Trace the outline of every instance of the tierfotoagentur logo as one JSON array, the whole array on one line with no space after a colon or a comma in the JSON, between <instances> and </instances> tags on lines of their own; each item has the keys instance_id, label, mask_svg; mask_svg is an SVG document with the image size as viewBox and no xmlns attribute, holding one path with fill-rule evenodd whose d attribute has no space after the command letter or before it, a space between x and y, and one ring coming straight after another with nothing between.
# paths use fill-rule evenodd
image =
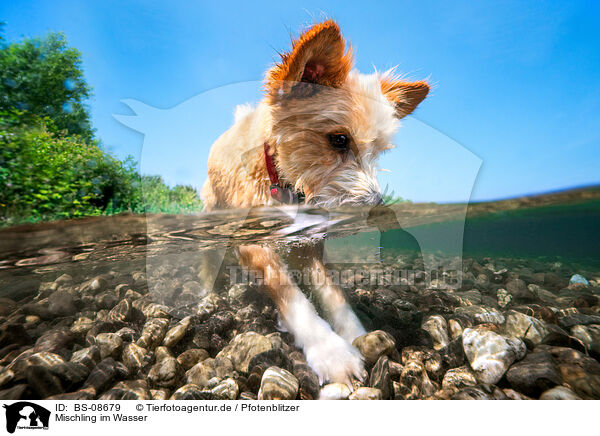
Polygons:
<instances>
[{"instance_id":1,"label":"tierfotoagentur logo","mask_svg":"<svg viewBox=\"0 0 600 436\"><path fill-rule=\"evenodd\" d=\"M42 429L47 430L49 426L49 421L51 412L43 407L31 402L22 401L7 405L2 405L5 409L6 423L6 429L10 434L14 433L16 429L23 430L31 430Z\"/></svg>"}]
</instances>

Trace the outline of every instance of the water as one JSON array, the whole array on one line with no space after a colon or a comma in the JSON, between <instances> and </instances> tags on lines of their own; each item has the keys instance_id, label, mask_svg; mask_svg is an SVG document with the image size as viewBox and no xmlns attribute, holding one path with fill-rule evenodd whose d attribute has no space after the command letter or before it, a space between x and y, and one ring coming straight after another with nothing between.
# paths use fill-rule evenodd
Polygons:
<instances>
[{"instance_id":1,"label":"water","mask_svg":"<svg viewBox=\"0 0 600 436\"><path fill-rule=\"evenodd\" d=\"M279 331L277 309L260 294L256 278L237 268L233 248L241 244L267 244L287 259L301 247L324 240L324 260L331 278L344 292L367 330L384 329L392 334L399 352L410 345L432 346L432 340L419 326L430 315L441 314L449 320L455 317L468 325L482 321L473 315L457 315L471 306L493 311L526 313L558 327L569 337L578 337L572 326L573 321L589 335L572 347L595 359L600 353L600 334L593 333L600 322L600 255L600 188L596 187L539 196L478 204L398 204L379 209L363 208L343 209L327 212L306 207L287 207L183 216L131 216L97 217L0 229L0 324L24 324L29 339L20 342L9 335L1 336L0 367L14 365L47 330L70 328L69 345L63 350L51 349L67 360L74 351L90 344L89 331L95 325L107 322L119 301L128 300L144 312L150 303L162 303L172 323L190 314L200 324L222 311L234 313L235 319L203 345L213 357L237 333L250 329L265 334ZM0 372L0 396L31 398L43 396L17 372L16 378L4 382ZM197 347L198 325L190 329L180 344L172 350L175 354ZM140 336L144 318L115 323L114 328L127 326ZM581 274L591 283L568 287L571 275ZM515 290L511 281L522 279L524 288ZM289 266L291 275L302 280L302 273ZM292 345L294 341L287 332L278 333ZM595 397L596 393L585 393L575 390L580 397ZM137 376L147 377L147 367ZM87 323L88 331L75 326Z\"/></svg>"}]
</instances>

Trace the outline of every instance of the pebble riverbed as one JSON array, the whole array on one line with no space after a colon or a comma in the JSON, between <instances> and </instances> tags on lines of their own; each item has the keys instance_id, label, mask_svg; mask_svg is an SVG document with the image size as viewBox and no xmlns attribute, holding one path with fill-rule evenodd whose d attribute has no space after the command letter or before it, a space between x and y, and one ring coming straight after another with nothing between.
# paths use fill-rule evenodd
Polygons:
<instances>
[{"instance_id":1,"label":"pebble riverbed","mask_svg":"<svg viewBox=\"0 0 600 436\"><path fill-rule=\"evenodd\" d=\"M371 286L344 286L348 299L369 333L353 341L365 359L365 380L356 380L351 388L340 383L321 386L290 334L279 330L277 309L251 284L226 285L212 293L204 292L196 281L198 271L191 266L167 266L153 270L167 286L192 302L185 310L155 301L144 270L129 272L113 270L79 280L64 271L55 272L53 278L26 290L16 281L4 289L0 303L0 399L113 399L247 399L600 399L600 273L557 262L502 258L463 258L463 281L459 290L436 289L421 282ZM408 256L387 264L389 268L418 269L422 259Z\"/></svg>"}]
</instances>

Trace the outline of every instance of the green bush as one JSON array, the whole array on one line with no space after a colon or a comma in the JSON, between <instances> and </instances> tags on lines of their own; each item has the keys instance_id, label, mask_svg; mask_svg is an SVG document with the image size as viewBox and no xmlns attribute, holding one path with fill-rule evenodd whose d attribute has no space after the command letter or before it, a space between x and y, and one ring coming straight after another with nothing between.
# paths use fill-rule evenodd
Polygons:
<instances>
[{"instance_id":1,"label":"green bush","mask_svg":"<svg viewBox=\"0 0 600 436\"><path fill-rule=\"evenodd\" d=\"M180 186L168 188L159 176L141 176L137 173L135 162L130 158L122 162L103 150L97 141L87 141L76 135L68 135L63 131L59 131L50 119L40 119L26 112L0 111L0 226L24 222L126 212L145 213L187 213L201 210L202 204L196 191L192 187Z\"/></svg>"}]
</instances>

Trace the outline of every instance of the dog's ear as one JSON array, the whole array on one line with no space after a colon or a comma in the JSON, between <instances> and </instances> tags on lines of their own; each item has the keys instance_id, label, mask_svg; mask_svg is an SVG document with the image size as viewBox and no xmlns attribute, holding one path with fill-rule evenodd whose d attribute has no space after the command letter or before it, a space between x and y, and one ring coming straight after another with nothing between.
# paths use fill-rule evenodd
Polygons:
<instances>
[{"instance_id":1,"label":"dog's ear","mask_svg":"<svg viewBox=\"0 0 600 436\"><path fill-rule=\"evenodd\" d=\"M291 95L298 97L309 95L316 91L318 87L311 84L333 87L339 87L345 80L353 65L351 50L346 51L345 43L338 26L334 21L328 20L322 23L315 24L301 35L298 39L292 41L292 48L290 52L281 54L281 62L276 64L267 74L266 87L268 94L273 98L286 95Z\"/></svg>"},{"instance_id":2,"label":"dog's ear","mask_svg":"<svg viewBox=\"0 0 600 436\"><path fill-rule=\"evenodd\" d=\"M395 106L398 118L404 117L413 112L416 108L425 98L429 92L430 88L428 84L424 81L408 82L394 79L384 76L381 80L381 88L383 93Z\"/></svg>"}]
</instances>

